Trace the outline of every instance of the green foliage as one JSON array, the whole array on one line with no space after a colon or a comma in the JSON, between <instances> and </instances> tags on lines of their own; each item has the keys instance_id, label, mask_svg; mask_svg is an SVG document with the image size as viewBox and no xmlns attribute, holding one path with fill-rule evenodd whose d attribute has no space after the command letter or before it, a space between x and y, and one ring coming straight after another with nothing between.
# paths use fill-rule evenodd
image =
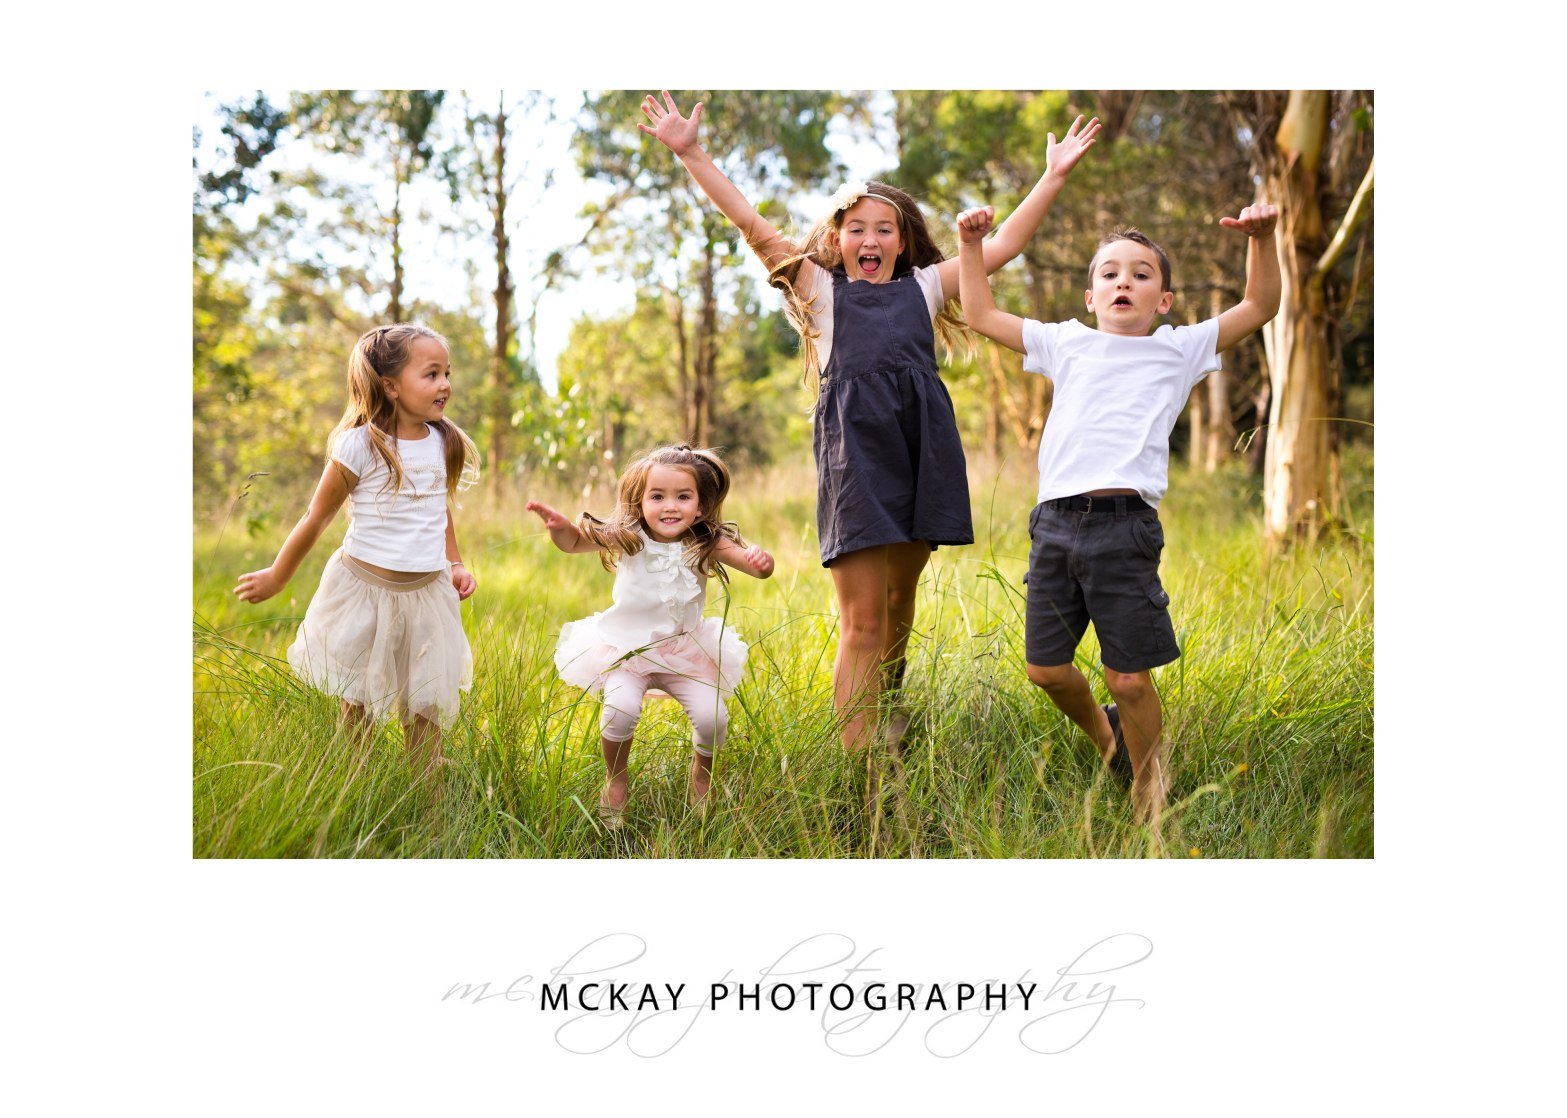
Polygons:
<instances>
[{"instance_id":1,"label":"green foliage","mask_svg":"<svg viewBox=\"0 0 1567 1118\"><path fill-rule=\"evenodd\" d=\"M1032 475L1027 462L973 469L978 545L937 551L923 583L905 693L915 732L908 763L867 814L864 763L843 755L831 724L830 681L836 627L829 579L816 562L810 479L803 469L739 473L728 513L780 560L775 578L711 588L710 611L728 613L752 647L716 772L714 808L704 820L684 806L690 729L677 705L649 703L631 754L632 799L624 831L606 835L592 811L604 775L597 742L598 703L557 680L550 658L560 624L604 607L611 581L592 556L562 555L518 508L462 515L463 548L481 584L462 612L475 654L475 684L446 743L440 801L411 777L395 727L381 730L363 767L334 731L334 702L295 681L282 659L334 542L324 539L280 598L249 608L227 595L235 574L268 561L277 540L197 539L193 851L207 857L1313 857L1369 857L1374 850L1372 559L1369 534L1361 544L1307 548L1270 563L1262 548L1254 494L1243 473L1175 478L1165 507L1168 545L1164 570L1185 656L1156 674L1175 751L1174 807L1158 837L1132 824L1125 790L1097 767L1089 743L1024 679L1020 609ZM1078 659L1103 696L1091 636Z\"/></svg>"}]
</instances>

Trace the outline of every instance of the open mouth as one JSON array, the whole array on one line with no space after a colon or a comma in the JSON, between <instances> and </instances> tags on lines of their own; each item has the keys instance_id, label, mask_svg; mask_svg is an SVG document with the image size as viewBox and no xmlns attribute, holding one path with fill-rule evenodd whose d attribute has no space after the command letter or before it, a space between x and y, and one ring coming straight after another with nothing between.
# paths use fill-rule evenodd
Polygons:
<instances>
[{"instance_id":1,"label":"open mouth","mask_svg":"<svg viewBox=\"0 0 1567 1118\"><path fill-rule=\"evenodd\" d=\"M1132 307L1132 302L1128 297L1123 295L1116 298L1111 305L1114 307Z\"/></svg>"},{"instance_id":2,"label":"open mouth","mask_svg":"<svg viewBox=\"0 0 1567 1118\"><path fill-rule=\"evenodd\" d=\"M881 266L882 260L879 254L862 254L857 259L860 271L867 276L876 274Z\"/></svg>"}]
</instances>

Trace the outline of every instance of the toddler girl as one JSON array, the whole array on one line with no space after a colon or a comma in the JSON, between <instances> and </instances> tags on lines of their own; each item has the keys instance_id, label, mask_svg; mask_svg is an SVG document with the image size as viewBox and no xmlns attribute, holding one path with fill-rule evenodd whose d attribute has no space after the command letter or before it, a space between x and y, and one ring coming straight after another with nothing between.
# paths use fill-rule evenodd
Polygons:
<instances>
[{"instance_id":1,"label":"toddler girl","mask_svg":"<svg viewBox=\"0 0 1567 1118\"><path fill-rule=\"evenodd\" d=\"M846 183L829 202L829 213L800 244L791 242L761 216L698 143L701 102L684 118L667 90L662 105L650 94L641 107L651 124L637 126L672 150L714 205L738 228L786 298L787 315L802 337L807 379L820 382L814 422L820 556L832 576L840 614L840 637L833 689L845 748L865 748L874 740L880 691L901 684L919 577L936 545L973 543L965 460L950 398L937 373L936 333L949 351L963 335L954 300L959 292L958 260L943 258L914 199L884 182ZM1046 173L983 249L985 270L992 273L1017 255L1035 232L1073 165L1095 141L1097 118L1081 128L1080 115L1060 142L1048 136ZM901 715L885 736L900 750L908 719Z\"/></svg>"},{"instance_id":2,"label":"toddler girl","mask_svg":"<svg viewBox=\"0 0 1567 1118\"><path fill-rule=\"evenodd\" d=\"M726 579L721 563L765 580L775 568L772 557L759 547L747 545L733 525L722 521L722 504L731 486L728 469L714 452L682 446L660 448L631 464L619 481L617 506L607 522L585 514L577 526L543 502L529 501L526 507L542 518L556 547L568 553L598 552L605 568L616 572L611 608L564 626L554 659L563 680L590 692L602 689L601 742L608 775L598 808L607 826L618 827L627 797L630 746L647 688L658 687L679 701L692 721L695 756L691 773L691 802L701 804L710 789L713 751L723 743L728 725L724 696L737 686L748 650L735 631L717 617L703 618L708 576Z\"/></svg>"},{"instance_id":3,"label":"toddler girl","mask_svg":"<svg viewBox=\"0 0 1567 1118\"><path fill-rule=\"evenodd\" d=\"M474 593L476 582L461 561L450 508L460 481L465 487L477 480L477 452L471 440L444 415L451 393L450 360L443 337L421 325L380 325L361 336L350 355L347 373L348 406L328 441L328 461L306 513L293 529L270 567L241 575L233 594L250 603L261 603L283 589L346 499L351 520L343 543L329 559L287 657L299 678L340 699L342 719L361 743L367 742L371 725L395 711L403 722L409 752L425 773L441 759L441 729L456 718L460 692L471 686L472 656L462 628L458 602Z\"/></svg>"}]
</instances>

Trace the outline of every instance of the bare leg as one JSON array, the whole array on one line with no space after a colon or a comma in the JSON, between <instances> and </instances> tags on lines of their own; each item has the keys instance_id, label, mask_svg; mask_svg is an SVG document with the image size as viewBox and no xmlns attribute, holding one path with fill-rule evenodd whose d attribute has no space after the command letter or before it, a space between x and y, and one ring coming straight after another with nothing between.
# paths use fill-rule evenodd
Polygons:
<instances>
[{"instance_id":1,"label":"bare leg","mask_svg":"<svg viewBox=\"0 0 1567 1118\"><path fill-rule=\"evenodd\" d=\"M410 759L420 776L426 776L432 773L442 760L442 741L440 726L432 721L415 715L404 719L403 723L406 743Z\"/></svg>"},{"instance_id":2,"label":"bare leg","mask_svg":"<svg viewBox=\"0 0 1567 1118\"><path fill-rule=\"evenodd\" d=\"M923 540L909 543L895 544L887 546L886 581L888 636L882 659L885 664L904 660L916 610L916 593L920 578L931 556L930 545Z\"/></svg>"},{"instance_id":3,"label":"bare leg","mask_svg":"<svg viewBox=\"0 0 1567 1118\"><path fill-rule=\"evenodd\" d=\"M356 779L365 769L369 761L373 727L363 706L340 700L339 728L354 753L356 762L350 780Z\"/></svg>"},{"instance_id":4,"label":"bare leg","mask_svg":"<svg viewBox=\"0 0 1567 1118\"><path fill-rule=\"evenodd\" d=\"M710 793L714 758L710 755L695 751L691 771L691 783L690 800L693 806L700 806L705 803Z\"/></svg>"},{"instance_id":5,"label":"bare leg","mask_svg":"<svg viewBox=\"0 0 1567 1118\"><path fill-rule=\"evenodd\" d=\"M600 797L600 806L608 811L617 813L623 810L628 797L629 778L628 767L632 739L628 738L622 741L614 741L609 738L601 738L602 752L606 767L606 783Z\"/></svg>"},{"instance_id":6,"label":"bare leg","mask_svg":"<svg viewBox=\"0 0 1567 1118\"><path fill-rule=\"evenodd\" d=\"M842 721L842 743L845 750L856 751L868 748L874 740L877 723L877 705L881 686L880 665L891 639L888 618L888 547L879 546L845 554L835 559L829 569L833 577L840 615L839 644L834 669L834 706Z\"/></svg>"},{"instance_id":7,"label":"bare leg","mask_svg":"<svg viewBox=\"0 0 1567 1118\"><path fill-rule=\"evenodd\" d=\"M883 653L883 688L896 691L901 688L906 662L907 646L913 629L918 583L931 555L931 549L926 541L915 541L910 543L889 545L887 569L888 643ZM908 711L900 705L889 713L886 729L888 742L896 753L901 755L910 720Z\"/></svg>"},{"instance_id":8,"label":"bare leg","mask_svg":"<svg viewBox=\"0 0 1567 1118\"><path fill-rule=\"evenodd\" d=\"M1167 791L1162 748L1162 711L1159 697L1148 671L1123 673L1105 668L1106 683L1117 704L1123 734L1134 773L1131 792L1135 812L1140 822L1156 823L1165 805Z\"/></svg>"},{"instance_id":9,"label":"bare leg","mask_svg":"<svg viewBox=\"0 0 1567 1118\"><path fill-rule=\"evenodd\" d=\"M1073 722L1081 728L1098 747L1102 756L1108 760L1114 753L1114 736L1108 718L1097 702L1086 678L1071 662L1061 665L1047 666L1027 665L1027 673L1030 680L1045 690L1052 702ZM1123 734L1127 715L1123 714Z\"/></svg>"}]
</instances>

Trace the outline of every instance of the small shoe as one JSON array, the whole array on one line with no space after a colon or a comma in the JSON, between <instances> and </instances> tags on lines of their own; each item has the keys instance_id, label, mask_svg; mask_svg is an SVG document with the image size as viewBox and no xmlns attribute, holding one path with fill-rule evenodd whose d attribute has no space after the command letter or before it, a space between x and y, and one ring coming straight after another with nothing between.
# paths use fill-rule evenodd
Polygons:
<instances>
[{"instance_id":1,"label":"small shoe","mask_svg":"<svg viewBox=\"0 0 1567 1118\"><path fill-rule=\"evenodd\" d=\"M623 825L624 805L616 807L608 803L602 793L598 803L598 818L608 832L617 831Z\"/></svg>"},{"instance_id":2,"label":"small shoe","mask_svg":"<svg viewBox=\"0 0 1567 1118\"><path fill-rule=\"evenodd\" d=\"M1101 707L1107 716L1113 733L1115 748L1110 761L1110 768L1115 775L1129 782L1134 775L1128 750L1123 733L1117 705L1109 704Z\"/></svg>"}]
</instances>

